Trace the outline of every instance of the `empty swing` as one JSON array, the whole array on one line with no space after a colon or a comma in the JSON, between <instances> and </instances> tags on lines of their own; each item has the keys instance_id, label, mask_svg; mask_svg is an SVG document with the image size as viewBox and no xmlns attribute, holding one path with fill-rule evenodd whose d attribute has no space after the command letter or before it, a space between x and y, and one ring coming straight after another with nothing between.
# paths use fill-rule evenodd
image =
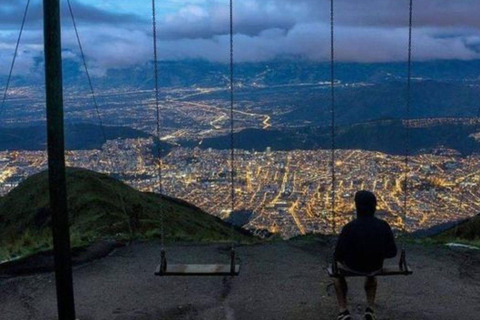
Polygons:
<instances>
[{"instance_id":1,"label":"empty swing","mask_svg":"<svg viewBox=\"0 0 480 320\"><path fill-rule=\"evenodd\" d=\"M164 244L163 215L163 208L161 214L161 260L154 273L157 276L238 276L240 271L240 265L236 263L236 254L233 241L233 224L231 228L231 235L232 241L230 255L230 263L226 264L168 264ZM231 210L234 211L235 207L235 186L234 182L235 168L235 161L233 137L234 131L234 88L233 69L234 65L233 54L233 0L230 0L230 135L231 139L230 152L230 175L231 197ZM155 0L152 0L153 43L154 49L154 63L156 103L156 123L157 127L156 130L157 138L160 139L160 123L159 100L158 71L157 46L156 17ZM162 182L162 167L160 162L158 168L158 181L160 188L160 197L163 193ZM160 156L160 147L157 143L157 156Z\"/></svg>"}]
</instances>

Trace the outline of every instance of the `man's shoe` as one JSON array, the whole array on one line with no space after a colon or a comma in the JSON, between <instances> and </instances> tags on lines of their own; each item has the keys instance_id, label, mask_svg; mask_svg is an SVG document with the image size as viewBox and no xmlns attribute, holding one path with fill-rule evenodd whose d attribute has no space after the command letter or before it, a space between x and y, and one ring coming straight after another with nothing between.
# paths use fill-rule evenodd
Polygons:
<instances>
[{"instance_id":1,"label":"man's shoe","mask_svg":"<svg viewBox=\"0 0 480 320\"><path fill-rule=\"evenodd\" d=\"M348 310L346 310L338 314L337 320L352 320L352 318Z\"/></svg>"},{"instance_id":2,"label":"man's shoe","mask_svg":"<svg viewBox=\"0 0 480 320\"><path fill-rule=\"evenodd\" d=\"M377 319L375 313L373 309L369 307L367 307L365 311L365 313L363 319L366 320L375 320Z\"/></svg>"}]
</instances>

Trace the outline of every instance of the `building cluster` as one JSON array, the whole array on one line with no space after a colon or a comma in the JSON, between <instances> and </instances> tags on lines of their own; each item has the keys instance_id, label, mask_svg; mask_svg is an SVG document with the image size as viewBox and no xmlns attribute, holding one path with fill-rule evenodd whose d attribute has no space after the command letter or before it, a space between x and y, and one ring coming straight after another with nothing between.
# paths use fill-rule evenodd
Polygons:
<instances>
[{"instance_id":1,"label":"building cluster","mask_svg":"<svg viewBox=\"0 0 480 320\"><path fill-rule=\"evenodd\" d=\"M339 232L342 226L355 216L353 198L357 190L372 190L378 197L378 215L389 222L395 229L411 231L475 215L480 209L479 175L474 174L480 170L480 156L463 158L453 153L441 155L425 154L410 157L407 168L404 157L362 150L338 150L335 154L334 184L330 150L273 151L269 148L263 152L235 151L233 182L235 211L249 214L250 218L244 227L257 233L278 233L287 238L311 232L328 233ZM160 191L159 168L162 176L162 190L167 195L183 199L214 215L227 219L231 213L231 194L232 188L230 152L226 150L175 148L160 162L152 156L153 139L128 139L124 140L109 140L101 150L68 151L66 157L68 166L81 167L111 175L142 191L156 192ZM28 176L47 168L46 152L19 151L15 152L0 152L0 193L4 195Z\"/></svg>"},{"instance_id":2,"label":"building cluster","mask_svg":"<svg viewBox=\"0 0 480 320\"><path fill-rule=\"evenodd\" d=\"M357 190L367 189L375 192L378 198L379 215L397 229L410 231L474 215L479 212L480 201L478 187L480 158L477 154L463 159L455 150L439 149L434 152L410 157L407 167L404 157L363 150L336 150L334 171L332 171L330 150L272 151L271 147L261 152L235 151L233 183L235 212L231 213L232 193L230 151L176 147L160 161L152 156L153 138L108 140L100 150L66 151L67 165L89 169L111 175L142 191L161 192L183 199L216 216L227 218L232 214L247 214L249 218L245 227L259 234L278 233L286 238L311 232L334 233L354 217L353 197ZM216 88L165 88L160 90L161 140L174 144L182 141L196 141L201 144L202 139L230 133L230 107L227 87L221 86ZM248 99L240 94L234 110L235 130L246 128L269 128L273 116L276 128L292 126L290 119L277 122L296 107L286 102L290 96L294 97L301 88L328 88L327 82L312 85L284 85L270 88L259 86L258 94L249 93ZM131 90L127 88L115 88L102 91L97 97L104 125L128 126L156 136L156 106L152 90ZM4 195L29 176L47 168L46 151L1 151L0 156L0 195ZM39 91L24 86L10 91L11 98L2 119L2 125L10 126L26 125L45 122L44 97ZM81 122L98 123L98 115L85 88L67 87L65 91L65 115L67 124ZM433 119L410 120L407 125L416 128L452 123L476 124L476 120L468 119L439 118ZM369 84L359 83L344 86L365 86Z\"/></svg>"}]
</instances>

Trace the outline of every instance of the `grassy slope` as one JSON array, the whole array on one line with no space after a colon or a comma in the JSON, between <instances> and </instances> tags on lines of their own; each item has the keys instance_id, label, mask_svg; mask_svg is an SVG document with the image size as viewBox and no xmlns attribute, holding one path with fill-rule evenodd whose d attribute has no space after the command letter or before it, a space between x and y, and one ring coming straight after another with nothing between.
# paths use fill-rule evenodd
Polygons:
<instances>
[{"instance_id":1,"label":"grassy slope","mask_svg":"<svg viewBox=\"0 0 480 320\"><path fill-rule=\"evenodd\" d=\"M126 239L136 237L145 238L160 237L161 213L163 209L165 240L194 241L226 241L231 239L231 228L222 221L183 201L167 198L160 200L158 195L140 192L120 182L105 175L81 169L68 168L67 173L67 189L72 241L73 245L83 245L99 238L112 237ZM51 248L50 216L38 208L48 207L48 179L47 172L42 172L29 178L0 200L0 260L13 256L22 255ZM238 241L247 241L249 236L237 230L233 234L233 238Z\"/></svg>"},{"instance_id":2,"label":"grassy slope","mask_svg":"<svg viewBox=\"0 0 480 320\"><path fill-rule=\"evenodd\" d=\"M444 241L453 241L471 244L480 245L480 215L478 215L462 223L457 226L439 234L434 237L435 240Z\"/></svg>"}]
</instances>

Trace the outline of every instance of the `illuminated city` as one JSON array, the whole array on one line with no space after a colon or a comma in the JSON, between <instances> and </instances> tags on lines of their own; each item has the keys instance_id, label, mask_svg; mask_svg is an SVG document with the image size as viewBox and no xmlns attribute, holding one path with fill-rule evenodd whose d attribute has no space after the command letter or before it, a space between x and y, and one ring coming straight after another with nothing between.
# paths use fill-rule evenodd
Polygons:
<instances>
[{"instance_id":1,"label":"illuminated city","mask_svg":"<svg viewBox=\"0 0 480 320\"><path fill-rule=\"evenodd\" d=\"M429 150L418 152L409 158L407 209L405 213L403 187L406 169L403 156L386 154L378 151L352 150L337 150L335 155L336 185L335 199L336 209L332 212L332 190L330 162L331 150L323 149L279 151L272 147L261 150L236 150L235 173L236 206L234 215L243 216L241 225L259 235L277 233L286 238L301 234L338 232L342 226L353 217L353 196L356 190L366 189L374 191L379 199L379 215L398 230L414 231L475 215L480 208L480 193L477 188L480 157L473 152L472 156L461 156L457 150L433 146ZM229 151L201 146L205 139L224 136L229 130L229 117L225 97L226 89L221 87L205 88L168 88L162 90L161 117L161 140L170 144L172 148L162 160L163 188L165 194L185 200L216 216L228 220L230 213L230 172ZM158 191L157 167L153 158L155 128L154 105L150 90L111 89L100 92L98 99L102 105L101 115L106 125L131 127L151 135L150 138L110 139L101 148L67 151L67 164L110 174L143 191ZM299 122L283 116L295 109L292 101L299 103L296 93L321 92L326 88L324 83L264 87L252 86L235 109L235 132L250 128L261 130L289 128L308 124L308 121ZM0 151L0 194L4 195L27 177L47 168L46 152L37 150ZM42 96L37 89L20 87L10 93L11 98L3 119L3 126L10 127L44 122ZM91 104L91 96L82 95L79 88L67 87L66 92L66 123L79 122L98 123L98 118ZM438 118L410 120L410 128L430 128L441 125L477 125L474 118ZM361 88L368 85L363 83L337 84L340 88Z\"/></svg>"},{"instance_id":2,"label":"illuminated city","mask_svg":"<svg viewBox=\"0 0 480 320\"><path fill-rule=\"evenodd\" d=\"M374 191L379 199L379 215L397 229L410 231L427 228L438 224L471 216L480 210L480 193L477 187L478 175L473 173L480 171L480 157L462 158L447 150L441 155L424 154L410 157L408 209L405 217L403 207L404 157L358 150L336 150L336 203L335 224L338 229L353 217L353 196L356 190L366 189ZM236 210L251 214L246 228L256 232L279 233L286 238L311 232L332 233L334 223L331 208L331 186L330 150L284 152L267 150L263 152L236 151L236 173L235 180ZM229 151L176 148L163 159L163 185L165 194L186 200L208 212L227 219L230 211ZM117 176L132 186L143 191L158 191L157 170L150 152L153 143L151 139L109 141L102 151L69 151L67 155L68 166L83 167ZM23 179L30 175L46 168L45 152L23 152L0 153L2 172L2 194L6 193ZM3 183L8 177L11 183Z\"/></svg>"}]
</instances>

